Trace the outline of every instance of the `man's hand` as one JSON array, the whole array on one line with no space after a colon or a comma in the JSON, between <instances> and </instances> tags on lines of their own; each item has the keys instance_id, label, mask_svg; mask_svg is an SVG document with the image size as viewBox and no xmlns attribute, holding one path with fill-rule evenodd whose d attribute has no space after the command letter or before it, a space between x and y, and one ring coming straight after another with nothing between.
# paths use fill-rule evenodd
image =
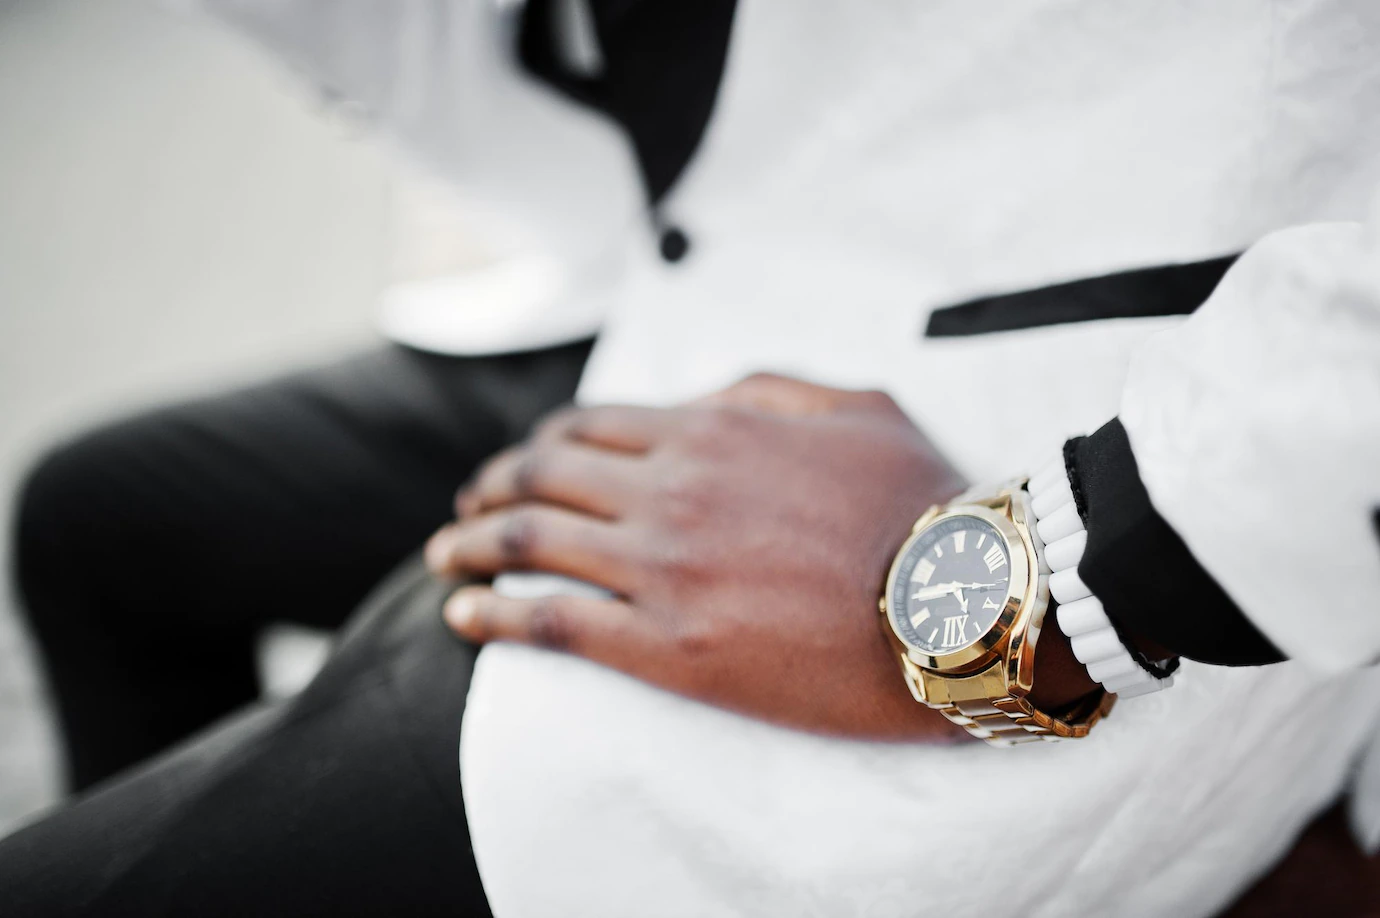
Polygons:
<instances>
[{"instance_id":1,"label":"man's hand","mask_svg":"<svg viewBox=\"0 0 1380 918\"><path fill-rule=\"evenodd\" d=\"M556 596L532 601L500 597L487 587L462 587L447 604L446 617L454 630L473 641L511 640L574 653L684 695L788 726L873 739L953 737L957 729L910 698L878 618L877 603L890 562L920 512L962 490L963 480L887 396L871 392L846 392L775 377L756 377L683 409L604 407L562 412L543 424L528 443L493 458L457 499L458 522L439 531L427 545L427 563L438 576L475 576L514 570L549 570L605 587L618 599Z\"/></svg>"}]
</instances>

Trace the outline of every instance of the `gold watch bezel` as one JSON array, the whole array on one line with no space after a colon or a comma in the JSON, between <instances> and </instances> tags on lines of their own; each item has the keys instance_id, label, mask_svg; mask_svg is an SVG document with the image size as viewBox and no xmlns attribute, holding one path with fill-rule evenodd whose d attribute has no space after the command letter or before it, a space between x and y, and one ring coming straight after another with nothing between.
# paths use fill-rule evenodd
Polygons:
<instances>
[{"instance_id":1,"label":"gold watch bezel","mask_svg":"<svg viewBox=\"0 0 1380 918\"><path fill-rule=\"evenodd\" d=\"M1028 622L1035 605L1036 580L1031 577L1035 555L1032 542L1011 517L1018 512L1024 522L1024 507L1006 495L998 507L974 503L932 508L918 519L907 539L896 553L888 573L881 609L889 631L899 643L907 658L922 669L941 675L965 675L981 670L1004 657L1009 663L1008 682L1012 690L1025 695L1032 685L1034 645L1038 635L1038 623ZM913 546L929 528L951 518L960 516L975 517L991 525L1005 541L1011 570L1006 601L1000 614L982 636L966 647L950 653L934 655L907 642L894 625L889 609L901 562Z\"/></svg>"}]
</instances>

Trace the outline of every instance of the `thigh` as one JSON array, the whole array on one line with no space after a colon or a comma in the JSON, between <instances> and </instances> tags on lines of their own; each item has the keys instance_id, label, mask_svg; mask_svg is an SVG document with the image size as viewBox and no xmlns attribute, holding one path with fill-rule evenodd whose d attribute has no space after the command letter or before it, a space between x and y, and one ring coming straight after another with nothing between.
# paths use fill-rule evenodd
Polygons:
<instances>
[{"instance_id":1,"label":"thigh","mask_svg":"<svg viewBox=\"0 0 1380 918\"><path fill-rule=\"evenodd\" d=\"M449 515L452 493L481 460L524 432L535 417L572 395L588 346L581 344L525 355L464 359L428 355L394 346L239 391L165 408L98 430L57 451L35 472L21 500L17 563L24 592L82 590L83 596L52 605L102 609L102 617L156 618L160 612L217 627L282 618L327 626L337 625L375 583Z\"/></svg>"},{"instance_id":2,"label":"thigh","mask_svg":"<svg viewBox=\"0 0 1380 918\"><path fill-rule=\"evenodd\" d=\"M413 563L379 589L312 687L292 702L243 714L0 842L0 894L7 916L88 914L191 915L487 915L464 817L457 758L461 718L476 649L449 636L438 611L447 591Z\"/></svg>"},{"instance_id":3,"label":"thigh","mask_svg":"<svg viewBox=\"0 0 1380 918\"><path fill-rule=\"evenodd\" d=\"M583 343L527 354L458 360L391 347L240 391L165 408L98 430L54 452L35 472L21 496L16 545L18 583L62 725L69 785L80 789L148 756L257 696L253 643L262 624L281 619L334 628L393 566L449 515L452 492L481 459L525 432L536 416L571 395L589 345Z\"/></svg>"}]
</instances>

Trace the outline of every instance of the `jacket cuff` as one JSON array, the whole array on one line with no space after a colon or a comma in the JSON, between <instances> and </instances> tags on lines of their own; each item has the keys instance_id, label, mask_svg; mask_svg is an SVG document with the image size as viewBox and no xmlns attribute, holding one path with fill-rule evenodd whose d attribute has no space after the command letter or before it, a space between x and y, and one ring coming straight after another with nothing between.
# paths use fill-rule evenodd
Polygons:
<instances>
[{"instance_id":1,"label":"jacket cuff","mask_svg":"<svg viewBox=\"0 0 1380 918\"><path fill-rule=\"evenodd\" d=\"M1113 419L1093 434L1066 442L1064 454L1075 505L1088 533L1085 551L1078 565L1078 575L1102 603L1109 618L1122 633L1150 642L1189 659L1220 665L1261 665L1282 661L1285 657L1249 620L1194 557L1184 542L1153 507L1139 474L1126 432L1119 419Z\"/></svg>"}]
</instances>

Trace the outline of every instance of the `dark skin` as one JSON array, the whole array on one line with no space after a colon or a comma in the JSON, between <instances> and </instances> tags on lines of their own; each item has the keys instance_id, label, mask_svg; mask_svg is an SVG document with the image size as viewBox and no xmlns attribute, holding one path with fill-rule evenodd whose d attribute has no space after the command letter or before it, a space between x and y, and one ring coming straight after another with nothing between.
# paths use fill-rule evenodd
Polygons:
<instances>
[{"instance_id":1,"label":"dark skin","mask_svg":"<svg viewBox=\"0 0 1380 918\"><path fill-rule=\"evenodd\" d=\"M431 538L425 556L434 574L447 577L483 577L510 570L542 570L571 576L610 589L616 599L562 597L528 600L503 598L484 586L461 587L447 604L446 619L458 634L477 642L509 640L573 653L694 699L794 728L854 738L947 741L966 735L909 696L876 607L892 558L921 512L961 492L967 484L888 396L839 390L762 374L684 408L659 409L618 406L567 410L548 419L527 443L494 457L457 498L458 520ZM1035 703L1054 708L1096 689L1051 622L1043 629L1036 657Z\"/></svg>"}]
</instances>

